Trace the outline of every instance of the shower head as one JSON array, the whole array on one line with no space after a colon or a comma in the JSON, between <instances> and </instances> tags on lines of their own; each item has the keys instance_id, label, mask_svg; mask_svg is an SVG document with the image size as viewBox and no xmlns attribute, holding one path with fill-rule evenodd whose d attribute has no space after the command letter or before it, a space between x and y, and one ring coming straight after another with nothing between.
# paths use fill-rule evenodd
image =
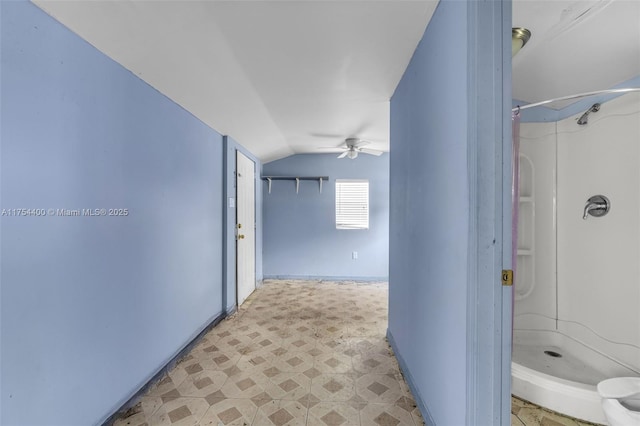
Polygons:
<instances>
[{"instance_id":1,"label":"shower head","mask_svg":"<svg viewBox=\"0 0 640 426\"><path fill-rule=\"evenodd\" d=\"M592 112L598 112L600 108L600 103L595 103L577 120L577 124L580 125L586 125L588 122L588 115Z\"/></svg>"}]
</instances>

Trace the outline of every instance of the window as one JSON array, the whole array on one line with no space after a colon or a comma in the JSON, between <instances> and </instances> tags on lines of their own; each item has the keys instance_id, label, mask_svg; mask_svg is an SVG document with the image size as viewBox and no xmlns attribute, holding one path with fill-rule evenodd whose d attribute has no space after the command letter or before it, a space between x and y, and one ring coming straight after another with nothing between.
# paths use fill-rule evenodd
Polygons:
<instances>
[{"instance_id":1,"label":"window","mask_svg":"<svg viewBox=\"0 0 640 426\"><path fill-rule=\"evenodd\" d=\"M336 179L336 229L369 229L369 184L368 180Z\"/></svg>"}]
</instances>

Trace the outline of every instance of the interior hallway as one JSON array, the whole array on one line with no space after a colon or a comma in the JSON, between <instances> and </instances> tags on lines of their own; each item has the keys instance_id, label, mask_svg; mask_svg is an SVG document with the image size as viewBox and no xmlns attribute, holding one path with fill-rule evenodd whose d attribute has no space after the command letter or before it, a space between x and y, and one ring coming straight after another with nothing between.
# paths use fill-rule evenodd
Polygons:
<instances>
[{"instance_id":1,"label":"interior hallway","mask_svg":"<svg viewBox=\"0 0 640 426\"><path fill-rule=\"evenodd\" d=\"M238 312L211 330L200 343L123 418L116 421L115 425L312 425L415 426L424 424L410 391L401 375L395 357L386 341L388 288L386 283L370 283L267 280L243 305Z\"/></svg>"}]
</instances>

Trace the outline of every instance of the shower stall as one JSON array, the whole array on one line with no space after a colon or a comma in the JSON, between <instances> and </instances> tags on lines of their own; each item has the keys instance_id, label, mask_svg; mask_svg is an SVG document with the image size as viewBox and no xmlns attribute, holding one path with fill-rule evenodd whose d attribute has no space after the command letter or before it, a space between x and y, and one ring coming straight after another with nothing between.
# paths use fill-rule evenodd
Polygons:
<instances>
[{"instance_id":1,"label":"shower stall","mask_svg":"<svg viewBox=\"0 0 640 426\"><path fill-rule=\"evenodd\" d=\"M521 123L519 130L519 182L517 194L517 226L516 279L514 289L514 326L512 376L512 390L515 395L553 410L581 419L598 423L606 423L596 388L597 383L607 378L640 375L640 91L630 90L618 97L558 121Z\"/></svg>"}]
</instances>

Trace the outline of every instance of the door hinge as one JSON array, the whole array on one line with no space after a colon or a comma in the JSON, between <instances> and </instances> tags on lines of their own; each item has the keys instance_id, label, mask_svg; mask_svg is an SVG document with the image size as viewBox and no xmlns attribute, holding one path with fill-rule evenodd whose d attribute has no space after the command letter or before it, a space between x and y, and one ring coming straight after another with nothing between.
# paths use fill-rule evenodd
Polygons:
<instances>
[{"instance_id":1,"label":"door hinge","mask_svg":"<svg viewBox=\"0 0 640 426\"><path fill-rule=\"evenodd\" d=\"M513 284L513 270L502 270L502 285L505 286L512 286Z\"/></svg>"}]
</instances>

